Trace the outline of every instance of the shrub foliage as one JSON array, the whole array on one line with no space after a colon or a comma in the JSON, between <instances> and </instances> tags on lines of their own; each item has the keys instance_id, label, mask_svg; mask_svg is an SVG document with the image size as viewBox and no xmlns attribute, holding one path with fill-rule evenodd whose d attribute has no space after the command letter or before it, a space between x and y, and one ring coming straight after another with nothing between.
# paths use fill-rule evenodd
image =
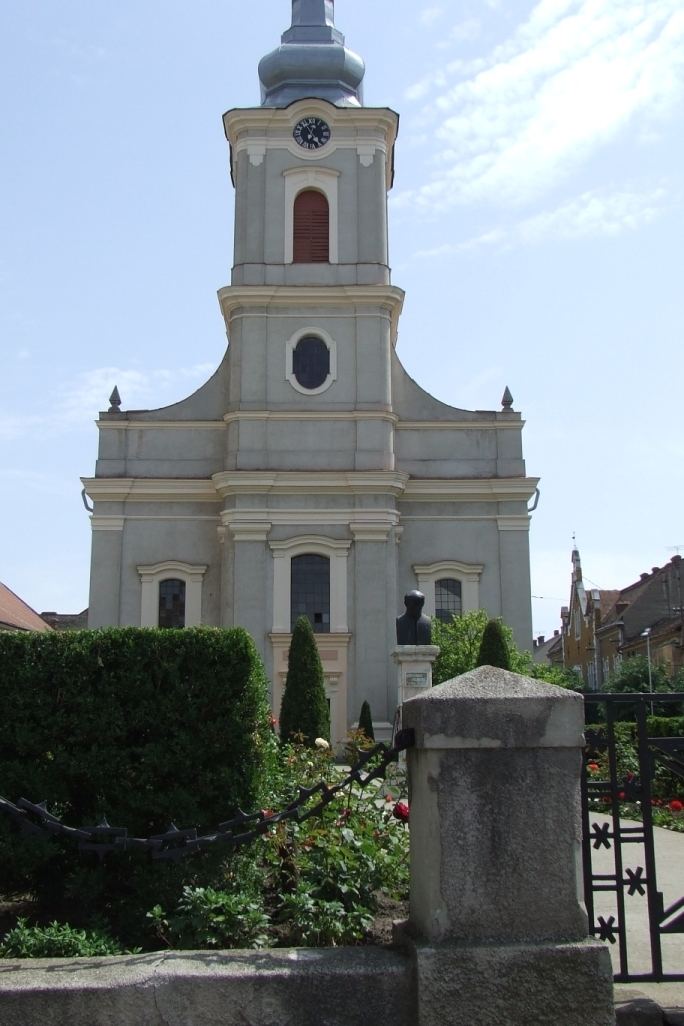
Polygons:
<instances>
[{"instance_id":1,"label":"shrub foliage","mask_svg":"<svg viewBox=\"0 0 684 1026\"><path fill-rule=\"evenodd\" d=\"M280 714L280 730L282 740L288 742L301 735L306 745L313 745L316 738L330 739L329 711L325 691L323 670L311 624L307 616L300 616L296 622L291 641L288 659L288 669Z\"/></svg>"},{"instance_id":2,"label":"shrub foliage","mask_svg":"<svg viewBox=\"0 0 684 1026\"><path fill-rule=\"evenodd\" d=\"M252 808L261 795L270 741L266 681L255 646L245 631L202 628L171 630L126 628L51 634L0 634L0 664L3 669L3 715L0 721L0 793L14 802L18 797L47 801L48 809L71 826L90 826L105 816L112 825L126 827L132 836L143 837L165 832L173 821L180 827L210 828L229 817L237 807ZM4 892L32 893L48 908L77 909L86 920L90 912L104 913L115 935L128 944L140 942L134 925L161 896L177 901L187 874L197 872L196 861L177 865L153 863L125 853L103 865L62 842L29 840L16 835L5 820L0 820L0 874Z\"/></svg>"},{"instance_id":3,"label":"shrub foliage","mask_svg":"<svg viewBox=\"0 0 684 1026\"><path fill-rule=\"evenodd\" d=\"M490 619L485 626L477 658L477 666L487 665L508 670L512 669L509 651L501 620Z\"/></svg>"}]
</instances>

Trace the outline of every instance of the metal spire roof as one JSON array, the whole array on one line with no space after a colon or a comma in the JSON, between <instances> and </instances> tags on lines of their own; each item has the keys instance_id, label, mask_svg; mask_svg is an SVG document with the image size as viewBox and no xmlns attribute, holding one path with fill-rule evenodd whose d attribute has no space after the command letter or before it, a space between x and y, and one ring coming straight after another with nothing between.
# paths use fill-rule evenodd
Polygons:
<instances>
[{"instance_id":1,"label":"metal spire roof","mask_svg":"<svg viewBox=\"0 0 684 1026\"><path fill-rule=\"evenodd\" d=\"M321 98L339 106L362 106L362 82L366 67L361 57L345 47L345 36L334 26L334 0L292 0L292 23L290 29L283 33L280 46L262 59L259 66L262 100L262 107L285 107L296 100L309 97Z\"/></svg>"}]
</instances>

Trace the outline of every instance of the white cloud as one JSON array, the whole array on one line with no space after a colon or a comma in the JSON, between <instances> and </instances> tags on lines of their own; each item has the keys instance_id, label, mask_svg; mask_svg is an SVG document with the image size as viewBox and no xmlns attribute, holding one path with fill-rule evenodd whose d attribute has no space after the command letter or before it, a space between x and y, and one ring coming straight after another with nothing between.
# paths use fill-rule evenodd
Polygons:
<instances>
[{"instance_id":1,"label":"white cloud","mask_svg":"<svg viewBox=\"0 0 684 1026\"><path fill-rule=\"evenodd\" d=\"M644 192L629 189L607 193L596 190L588 191L556 207L521 220L506 228L497 228L461 242L419 251L415 255L419 258L439 258L488 246L496 246L505 249L515 246L541 244L548 241L565 241L616 236L651 223L666 212L670 205L667 192L663 187Z\"/></svg>"},{"instance_id":2,"label":"white cloud","mask_svg":"<svg viewBox=\"0 0 684 1026\"><path fill-rule=\"evenodd\" d=\"M515 34L486 57L469 62L456 61L414 84L405 94L412 100L429 100L421 113L421 129L431 117L440 143L431 182L412 193L412 202L430 213L456 204L476 200L520 204L534 200L568 177L584 161L633 125L636 131L669 115L684 95L684 10L677 0L541 0Z\"/></svg>"},{"instance_id":3,"label":"white cloud","mask_svg":"<svg viewBox=\"0 0 684 1026\"><path fill-rule=\"evenodd\" d=\"M122 402L122 410L154 408L180 401L187 395L188 389L192 390L202 384L215 369L213 364L203 363L188 367L173 369L158 368L149 370L125 369L114 367L97 368L80 374L73 385L64 395L57 412L59 419L70 424L84 423L97 412L109 408L109 398L115 385L118 389Z\"/></svg>"},{"instance_id":4,"label":"white cloud","mask_svg":"<svg viewBox=\"0 0 684 1026\"><path fill-rule=\"evenodd\" d=\"M422 11L419 17L419 20L421 24L429 27L442 17L444 14L444 9L439 6L433 6Z\"/></svg>"}]
</instances>

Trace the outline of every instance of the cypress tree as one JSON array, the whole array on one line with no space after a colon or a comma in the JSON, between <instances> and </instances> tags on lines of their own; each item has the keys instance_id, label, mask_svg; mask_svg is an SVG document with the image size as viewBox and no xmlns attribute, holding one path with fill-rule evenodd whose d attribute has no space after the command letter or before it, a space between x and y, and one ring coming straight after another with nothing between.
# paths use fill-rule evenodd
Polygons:
<instances>
[{"instance_id":1,"label":"cypress tree","mask_svg":"<svg viewBox=\"0 0 684 1026\"><path fill-rule=\"evenodd\" d=\"M375 739L370 706L368 701L364 700L361 710L358 723L359 730L363 731L363 732L368 739L374 741Z\"/></svg>"},{"instance_id":2,"label":"cypress tree","mask_svg":"<svg viewBox=\"0 0 684 1026\"><path fill-rule=\"evenodd\" d=\"M295 623L288 658L288 669L280 712L280 734L283 741L291 741L297 733L303 735L305 744L312 746L318 736L330 741L330 728L328 704L325 692L323 669L311 624L307 616L301 616Z\"/></svg>"},{"instance_id":3,"label":"cypress tree","mask_svg":"<svg viewBox=\"0 0 684 1026\"><path fill-rule=\"evenodd\" d=\"M488 665L510 670L510 655L507 643L502 630L502 626L500 620L489 620L485 627L477 659L476 666Z\"/></svg>"}]
</instances>

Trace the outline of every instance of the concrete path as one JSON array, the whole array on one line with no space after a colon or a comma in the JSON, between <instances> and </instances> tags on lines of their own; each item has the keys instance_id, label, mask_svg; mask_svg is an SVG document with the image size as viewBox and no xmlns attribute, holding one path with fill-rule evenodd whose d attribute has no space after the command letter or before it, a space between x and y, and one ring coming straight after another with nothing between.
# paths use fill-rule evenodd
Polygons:
<instances>
[{"instance_id":1,"label":"concrete path","mask_svg":"<svg viewBox=\"0 0 684 1026\"><path fill-rule=\"evenodd\" d=\"M655 827L654 833L658 890L662 891L666 908L684 896L684 834ZM647 899L638 895L625 898L629 964L629 971L633 973L647 972L651 970ZM684 983L667 983L653 984L640 982L628 985L616 984L616 994L623 1000L640 993L650 997L663 1007L684 1008ZM665 972L684 973L684 933L662 936L663 968ZM645 868L644 849L641 843L623 845L623 868L635 870L640 866ZM593 873L614 873L613 850L601 849L593 851ZM595 894L595 913L606 918L612 915L617 916L614 894L607 892ZM619 972L619 957L618 944L609 945L615 972ZM611 818L603 814L591 814L591 822L603 824ZM633 821L621 820L623 826L636 826Z\"/></svg>"}]
</instances>

